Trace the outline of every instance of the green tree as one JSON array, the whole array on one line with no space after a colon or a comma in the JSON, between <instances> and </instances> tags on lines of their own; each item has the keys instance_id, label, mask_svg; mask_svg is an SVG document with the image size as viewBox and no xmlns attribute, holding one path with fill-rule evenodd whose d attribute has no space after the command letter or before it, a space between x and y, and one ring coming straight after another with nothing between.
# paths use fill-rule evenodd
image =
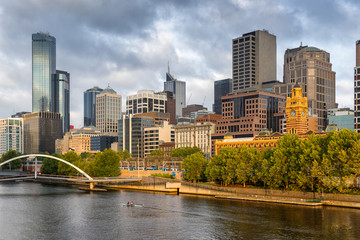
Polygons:
<instances>
[{"instance_id":1,"label":"green tree","mask_svg":"<svg viewBox=\"0 0 360 240\"><path fill-rule=\"evenodd\" d=\"M46 174L51 174L55 175L58 174L58 162L60 162L56 160L51 158L43 158L43 162L41 168L41 173ZM53 154L53 156L57 157L62 158L62 155L58 154Z\"/></svg>"},{"instance_id":2,"label":"green tree","mask_svg":"<svg viewBox=\"0 0 360 240\"><path fill-rule=\"evenodd\" d=\"M58 164L58 174L61 175L66 175L73 176L78 174L78 172L76 169L69 165L59 161ZM68 151L63 157L64 160L79 167L79 165L81 161L81 157L78 155L73 151Z\"/></svg>"},{"instance_id":3,"label":"green tree","mask_svg":"<svg viewBox=\"0 0 360 240\"><path fill-rule=\"evenodd\" d=\"M150 156L164 156L165 154L165 152L161 150L157 149L156 149L152 151L151 150Z\"/></svg>"},{"instance_id":4,"label":"green tree","mask_svg":"<svg viewBox=\"0 0 360 240\"><path fill-rule=\"evenodd\" d=\"M323 155L329 166L327 166L328 171L327 180L330 183L335 185L331 186L335 188L341 193L346 186L349 179L354 179L359 172L360 163L359 140L359 134L353 131L347 129L343 129L337 133L329 133L329 138L327 152Z\"/></svg>"},{"instance_id":5,"label":"green tree","mask_svg":"<svg viewBox=\"0 0 360 240\"><path fill-rule=\"evenodd\" d=\"M127 152L129 151L125 149L125 150L120 149L119 151L118 149L118 153L120 160L126 160L130 159L131 156L129 152Z\"/></svg>"},{"instance_id":6,"label":"green tree","mask_svg":"<svg viewBox=\"0 0 360 240\"><path fill-rule=\"evenodd\" d=\"M88 152L83 152L79 154L81 155L80 156L81 158L86 160L88 158L92 156L92 153Z\"/></svg>"},{"instance_id":7,"label":"green tree","mask_svg":"<svg viewBox=\"0 0 360 240\"><path fill-rule=\"evenodd\" d=\"M321 142L320 140L321 136L316 136L313 134L306 139L300 142L300 146L302 154L298 156L299 158L299 168L296 173L296 183L299 189L304 190L309 190L314 191L321 187L321 179L323 178L324 174L321 167L322 161L322 157Z\"/></svg>"},{"instance_id":8,"label":"green tree","mask_svg":"<svg viewBox=\"0 0 360 240\"><path fill-rule=\"evenodd\" d=\"M198 152L192 154L187 156L183 161L182 165L185 170L184 175L184 179L187 180L195 182L201 180L206 180L205 175L205 168L206 170L207 161L204 157L202 153Z\"/></svg>"},{"instance_id":9,"label":"green tree","mask_svg":"<svg viewBox=\"0 0 360 240\"><path fill-rule=\"evenodd\" d=\"M275 149L267 148L262 150L260 160L259 158L259 163L258 168L254 169L256 170L254 171L257 176L259 182L262 182L264 187L266 186L270 186L272 182L272 177L270 173L270 170L274 164L273 151Z\"/></svg>"},{"instance_id":10,"label":"green tree","mask_svg":"<svg viewBox=\"0 0 360 240\"><path fill-rule=\"evenodd\" d=\"M8 160L21 155L20 153L16 152L16 150L9 150L9 151L3 154L0 160L0 163L4 162ZM1 168L6 169L18 169L20 168L22 164L22 160L20 158L2 166Z\"/></svg>"},{"instance_id":11,"label":"green tree","mask_svg":"<svg viewBox=\"0 0 360 240\"><path fill-rule=\"evenodd\" d=\"M260 179L259 177L262 166L261 163L262 154L261 153L258 149L254 148L245 147L244 149L238 149L239 155L241 157L240 166L241 166L243 170L242 177L243 175L242 182L239 183L241 183L245 186L246 182L250 182L255 185L257 184ZM240 178L240 176L238 176L238 181Z\"/></svg>"},{"instance_id":12,"label":"green tree","mask_svg":"<svg viewBox=\"0 0 360 240\"><path fill-rule=\"evenodd\" d=\"M120 157L119 157L118 153L110 149L106 149L101 153L97 153L94 160L89 164L91 164L90 169L90 174L95 177L114 177L119 176L120 172L120 165L119 161Z\"/></svg>"},{"instance_id":13,"label":"green tree","mask_svg":"<svg viewBox=\"0 0 360 240\"><path fill-rule=\"evenodd\" d=\"M302 154L299 146L301 141L297 135L286 134L285 136L281 138L278 142L278 146L274 149L272 162L274 163L270 169L270 175L272 179L270 183L270 187L277 188L288 189L291 184L293 188L296 183L296 174L300 167L299 156Z\"/></svg>"},{"instance_id":14,"label":"green tree","mask_svg":"<svg viewBox=\"0 0 360 240\"><path fill-rule=\"evenodd\" d=\"M213 156L209 162L205 173L208 179L209 180L214 181L221 184L226 186L230 184L232 184L236 182L236 163L238 155L235 148L224 148L222 149L221 149L218 155Z\"/></svg>"},{"instance_id":15,"label":"green tree","mask_svg":"<svg viewBox=\"0 0 360 240\"><path fill-rule=\"evenodd\" d=\"M189 147L177 148L171 151L170 156L173 157L179 157L183 159L190 155L198 152L202 152L201 149L195 146L193 147Z\"/></svg>"}]
</instances>

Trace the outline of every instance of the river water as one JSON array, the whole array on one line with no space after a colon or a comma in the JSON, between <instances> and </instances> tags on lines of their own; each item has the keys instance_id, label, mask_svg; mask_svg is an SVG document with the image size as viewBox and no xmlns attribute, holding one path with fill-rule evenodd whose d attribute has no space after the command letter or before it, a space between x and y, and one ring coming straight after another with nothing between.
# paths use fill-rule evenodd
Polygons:
<instances>
[{"instance_id":1,"label":"river water","mask_svg":"<svg viewBox=\"0 0 360 240\"><path fill-rule=\"evenodd\" d=\"M318 208L227 200L221 200L212 198L125 191L113 191L90 194L77 189L65 187L24 182L19 183L0 183L0 240L17 239L360 239L360 210L340 208ZM134 201L135 207L126 207L127 201Z\"/></svg>"}]
</instances>

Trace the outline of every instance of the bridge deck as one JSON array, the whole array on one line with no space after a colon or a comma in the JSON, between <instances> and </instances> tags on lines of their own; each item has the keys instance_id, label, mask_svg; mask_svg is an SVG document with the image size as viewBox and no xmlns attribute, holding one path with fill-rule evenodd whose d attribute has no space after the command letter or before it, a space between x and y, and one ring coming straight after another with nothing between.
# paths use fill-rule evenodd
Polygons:
<instances>
[{"instance_id":1,"label":"bridge deck","mask_svg":"<svg viewBox=\"0 0 360 240\"><path fill-rule=\"evenodd\" d=\"M134 182L139 181L142 179L140 178L96 178L92 180L91 180L84 178L78 178L63 176L53 175L55 176L47 175L37 175L37 179L38 179L61 180L82 183L108 183L113 182L111 183L118 182ZM12 181L28 179L35 179L35 177L32 173L31 175L16 175L12 176L0 177L0 182Z\"/></svg>"}]
</instances>

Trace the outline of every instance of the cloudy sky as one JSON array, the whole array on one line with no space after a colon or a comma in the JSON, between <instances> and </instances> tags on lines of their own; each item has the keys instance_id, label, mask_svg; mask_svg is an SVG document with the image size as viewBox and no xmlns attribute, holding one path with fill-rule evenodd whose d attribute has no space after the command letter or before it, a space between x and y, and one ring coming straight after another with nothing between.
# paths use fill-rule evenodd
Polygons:
<instances>
[{"instance_id":1,"label":"cloudy sky","mask_svg":"<svg viewBox=\"0 0 360 240\"><path fill-rule=\"evenodd\" d=\"M283 55L286 49L297 47L301 44L318 47L330 53L333 69L336 73L337 101L340 107L353 107L353 70L355 63L355 41L360 39L360 2L356 0L301 0L188 0L169 1L165 0L76 0L31 0L25 1L1 0L0 8L0 118L7 117L16 112L23 111L31 111L31 34L37 32L48 32L57 38L57 69L68 71L71 75L71 124L81 128L83 124L83 92L96 85L105 88L108 84L123 97L123 103L127 95L136 93L139 89L162 90L169 61L171 74L187 83L187 96L192 95L189 104L201 104L205 101L205 106L211 109L213 101L213 81L231 77L231 40L245 33L260 29L266 29L277 37L277 78L282 81L283 73Z\"/></svg>"}]
</instances>

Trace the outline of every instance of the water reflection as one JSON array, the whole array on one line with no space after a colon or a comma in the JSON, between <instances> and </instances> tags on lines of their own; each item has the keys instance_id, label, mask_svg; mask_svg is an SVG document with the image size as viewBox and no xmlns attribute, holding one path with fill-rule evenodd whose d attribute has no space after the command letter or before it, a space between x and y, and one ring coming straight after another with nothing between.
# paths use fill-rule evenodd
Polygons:
<instances>
[{"instance_id":1,"label":"water reflection","mask_svg":"<svg viewBox=\"0 0 360 240\"><path fill-rule=\"evenodd\" d=\"M330 208L313 208L297 206L225 200L190 196L182 196L134 192L118 191L89 194L76 189L29 183L18 183L14 184L0 184L0 239L356 239L360 228L360 211L356 209ZM143 205L143 207L123 207L129 201Z\"/></svg>"}]
</instances>

